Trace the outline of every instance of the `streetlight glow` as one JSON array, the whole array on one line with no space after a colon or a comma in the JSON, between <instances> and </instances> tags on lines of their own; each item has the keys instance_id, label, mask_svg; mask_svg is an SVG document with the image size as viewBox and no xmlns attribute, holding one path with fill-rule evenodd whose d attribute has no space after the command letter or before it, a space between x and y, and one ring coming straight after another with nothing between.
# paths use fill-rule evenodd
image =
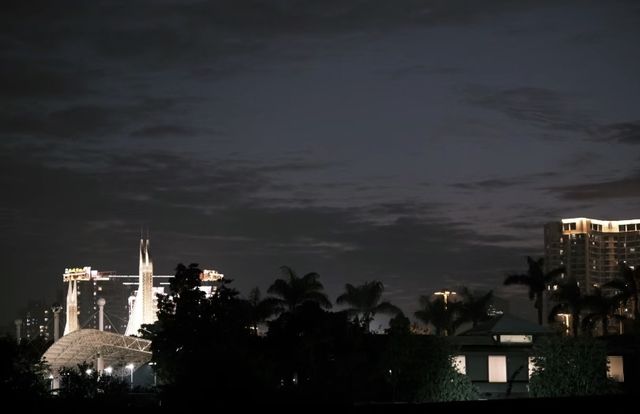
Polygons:
<instances>
[{"instance_id":1,"label":"streetlight glow","mask_svg":"<svg viewBox=\"0 0 640 414\"><path fill-rule=\"evenodd\" d=\"M570 319L572 315L569 313L560 313L556 315L560 316L563 320L563 324L565 325L566 335L569 335L570 333Z\"/></svg>"},{"instance_id":2,"label":"streetlight glow","mask_svg":"<svg viewBox=\"0 0 640 414\"><path fill-rule=\"evenodd\" d=\"M454 295L458 294L454 291L444 290L442 291L438 291L433 293L436 295L443 296L445 308L446 309L448 302L448 298L450 295Z\"/></svg>"},{"instance_id":3,"label":"streetlight glow","mask_svg":"<svg viewBox=\"0 0 640 414\"><path fill-rule=\"evenodd\" d=\"M133 380L134 364L132 363L130 363L126 365L126 367L129 371L130 369L130 380L131 384L130 385L131 389L133 389Z\"/></svg>"}]
</instances>

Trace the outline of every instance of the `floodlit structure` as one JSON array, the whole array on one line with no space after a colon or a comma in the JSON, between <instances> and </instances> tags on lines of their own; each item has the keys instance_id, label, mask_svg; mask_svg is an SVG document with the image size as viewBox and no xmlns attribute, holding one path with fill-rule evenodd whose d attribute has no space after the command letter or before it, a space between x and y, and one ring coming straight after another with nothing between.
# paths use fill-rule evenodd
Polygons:
<instances>
[{"instance_id":1,"label":"floodlit structure","mask_svg":"<svg viewBox=\"0 0 640 414\"><path fill-rule=\"evenodd\" d=\"M545 272L562 266L566 267L566 276L575 278L583 292L590 293L594 286L601 286L618 276L620 263L625 263L630 266L640 266L640 219L611 221L585 218L567 218L559 221L546 224L544 228L545 248Z\"/></svg>"},{"instance_id":2,"label":"floodlit structure","mask_svg":"<svg viewBox=\"0 0 640 414\"><path fill-rule=\"evenodd\" d=\"M140 327L144 324L152 324L156 319L156 294L163 294L173 275L154 275L149 246L149 239L140 239L139 254L139 275L120 275L113 271L98 271L89 266L64 269L63 281L69 283L67 297L65 335L81 328L90 328L99 329L102 323L104 330L129 335L138 335ZM214 270L203 270L200 276L202 283L201 289L209 296L216 291L216 282L225 276ZM108 299L108 309L103 308L104 321L99 320L100 298Z\"/></svg>"},{"instance_id":3,"label":"floodlit structure","mask_svg":"<svg viewBox=\"0 0 640 414\"><path fill-rule=\"evenodd\" d=\"M137 335L139 330L143 324L152 324L156 319L156 310L153 301L153 266L149 252L149 240L140 239L139 264L139 283L134 305L133 310L130 316L125 335Z\"/></svg>"},{"instance_id":4,"label":"floodlit structure","mask_svg":"<svg viewBox=\"0 0 640 414\"><path fill-rule=\"evenodd\" d=\"M133 364L136 368L146 364L151 358L151 341L92 329L80 329L62 337L45 352L43 358L49 365L55 378L62 367L74 367L83 362L91 363L101 371L100 365L123 371L128 364ZM102 360L98 365L98 358Z\"/></svg>"},{"instance_id":5,"label":"floodlit structure","mask_svg":"<svg viewBox=\"0 0 640 414\"><path fill-rule=\"evenodd\" d=\"M56 340L42 357L49 365L51 369L52 388L57 389L61 383L58 370L63 367L74 367L84 362L91 363L101 375L129 375L133 387L133 372L147 363L151 358L150 341L129 335L137 335L141 325L153 323L156 319L156 306L153 293L163 293L165 289L161 286L154 287L154 278L162 285L169 285L170 275L153 276L153 266L149 252L149 240L141 239L139 253L139 275L117 275L114 271L100 272L88 266L65 269L62 280L68 284L66 307L66 323L63 337ZM107 327L115 330L114 324L109 319L104 307L109 303L126 304L130 301L132 305L129 309L125 335L106 331ZM222 274L214 270L203 270L200 278L203 284L200 288L208 295L214 294L216 287L214 283L223 278ZM79 322L79 304L84 309L97 310L97 329L83 329ZM91 289L85 290L79 302L79 296L82 291L80 283ZM136 286L135 294L130 298L130 294ZM106 301L103 295L108 296L110 300ZM54 315L59 315L59 311L54 311ZM110 325L105 325L105 317Z\"/></svg>"}]
</instances>

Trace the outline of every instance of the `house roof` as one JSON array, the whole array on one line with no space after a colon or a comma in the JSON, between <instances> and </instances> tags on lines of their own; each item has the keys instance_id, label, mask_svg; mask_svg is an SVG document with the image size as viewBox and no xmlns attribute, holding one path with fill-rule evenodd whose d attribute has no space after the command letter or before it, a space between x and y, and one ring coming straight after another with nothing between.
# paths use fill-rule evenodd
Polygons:
<instances>
[{"instance_id":1,"label":"house roof","mask_svg":"<svg viewBox=\"0 0 640 414\"><path fill-rule=\"evenodd\" d=\"M495 335L520 335L547 334L553 332L548 328L506 313L505 314L495 317L487 321L479 323L476 327L472 327L458 336L472 336Z\"/></svg>"}]
</instances>

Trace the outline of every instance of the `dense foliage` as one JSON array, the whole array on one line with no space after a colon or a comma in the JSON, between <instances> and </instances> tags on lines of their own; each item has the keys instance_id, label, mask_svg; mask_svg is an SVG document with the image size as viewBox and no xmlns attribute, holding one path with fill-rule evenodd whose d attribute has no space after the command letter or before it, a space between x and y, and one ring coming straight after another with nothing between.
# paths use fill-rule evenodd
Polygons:
<instances>
[{"instance_id":1,"label":"dense foliage","mask_svg":"<svg viewBox=\"0 0 640 414\"><path fill-rule=\"evenodd\" d=\"M32 342L22 341L19 345L14 338L6 337L0 337L0 344L0 378L0 397L16 400L31 400L43 398L49 393L48 367L40 358L46 347L47 343L39 338Z\"/></svg>"},{"instance_id":2,"label":"dense foliage","mask_svg":"<svg viewBox=\"0 0 640 414\"><path fill-rule=\"evenodd\" d=\"M535 368L530 380L530 392L532 396L541 397L554 397L599 395L612 393L616 391L616 384L611 380L607 378L607 356L604 344L596 339L585 337L572 338L568 337L550 337L534 348L535 355L534 360Z\"/></svg>"},{"instance_id":3,"label":"dense foliage","mask_svg":"<svg viewBox=\"0 0 640 414\"><path fill-rule=\"evenodd\" d=\"M256 292L247 300L241 298L228 280L221 283L213 296L207 297L198 289L200 270L197 265L179 266L171 287L171 294L159 298L158 322L146 327L148 339L152 339L153 360L159 380L163 403L167 405L178 404L188 395L190 399L206 398L209 404L239 402L287 403L292 402L317 403L340 403L406 401L443 401L472 398L475 394L469 381L452 368L451 351L444 340L430 336L412 335L409 331L409 320L400 313L393 318L387 335L369 334L367 327L352 318L350 310L330 313L316 273L299 278L287 267L287 278L279 279L278 288L269 291L279 297L261 300ZM267 318L269 328L266 336L257 336L256 325ZM272 317L265 318L265 309L272 309Z\"/></svg>"}]
</instances>

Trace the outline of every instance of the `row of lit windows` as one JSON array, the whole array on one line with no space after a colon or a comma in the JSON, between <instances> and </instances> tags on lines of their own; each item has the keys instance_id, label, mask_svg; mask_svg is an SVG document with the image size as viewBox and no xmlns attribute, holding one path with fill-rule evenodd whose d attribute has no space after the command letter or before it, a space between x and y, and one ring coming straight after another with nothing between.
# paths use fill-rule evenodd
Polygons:
<instances>
[{"instance_id":1,"label":"row of lit windows","mask_svg":"<svg viewBox=\"0 0 640 414\"><path fill-rule=\"evenodd\" d=\"M493 383L507 383L507 355L488 355L488 382ZM617 382L624 382L624 377L623 356L607 356L607 376ZM458 355L453 358L452 364L454 368L463 375L467 375L466 362L466 355ZM530 379L536 367L533 357L528 357L528 378Z\"/></svg>"},{"instance_id":2,"label":"row of lit windows","mask_svg":"<svg viewBox=\"0 0 640 414\"><path fill-rule=\"evenodd\" d=\"M619 225L617 229L621 232L630 231L640 231L640 224L627 224L625 225ZM570 223L563 223L563 231L577 230L577 223L574 222ZM601 224L590 223L590 230L595 231L602 232L603 228Z\"/></svg>"}]
</instances>

